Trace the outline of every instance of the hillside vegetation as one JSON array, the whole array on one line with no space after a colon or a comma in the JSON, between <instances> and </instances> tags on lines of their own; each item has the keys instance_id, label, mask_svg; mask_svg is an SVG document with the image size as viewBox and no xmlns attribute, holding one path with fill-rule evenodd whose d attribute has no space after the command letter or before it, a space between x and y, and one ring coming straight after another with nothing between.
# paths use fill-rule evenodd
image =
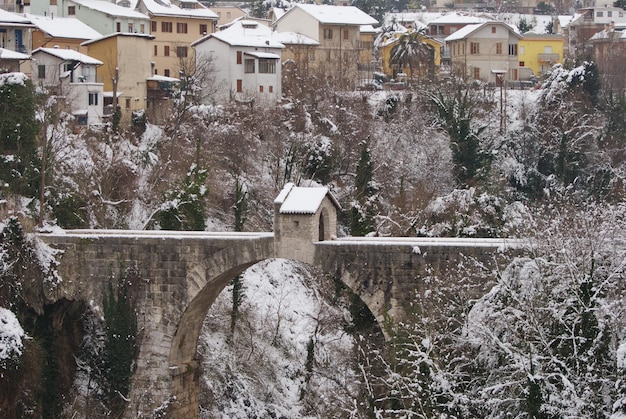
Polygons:
<instances>
[{"instance_id":1,"label":"hillside vegetation","mask_svg":"<svg viewBox=\"0 0 626 419\"><path fill-rule=\"evenodd\" d=\"M210 418L227 411L229 417L496 417L601 417L626 415L626 327L624 318L625 210L623 203L626 96L602 87L602 76L592 62L572 68L554 67L540 90L506 91L501 104L500 90L454 82L417 86L401 92L337 92L319 80L291 78L285 85L287 96L279 106L269 109L246 105L210 106L196 103L193 94L175 96L170 121L158 127L138 116L132 126L73 132L72 117L21 77L0 75L0 163L2 227L0 306L15 313L29 341L12 328L12 349L3 355L0 408L9 417L58 415L68 412L107 416L120 411L134 352L132 339L119 345L111 328L117 326L133 336L132 321L114 326L96 317L88 305L66 302L63 309L76 324L60 341L51 321L56 308L36 298L38 287L59 279L50 276L49 261L40 259L26 233L37 228L112 228L252 231L272 229L272 201L285 183L328 185L343 206L339 235L521 237L533 244L535 251L490 274L495 287L478 301L466 301L447 289L416 296L414 321L398 325L376 325L364 307L337 284L290 263L247 274L224 292L208 317L199 351L205 361L202 413ZM108 309L132 320L132 307L123 288L124 278L109 292ZM300 310L289 305L295 289L305 290ZM382 343L379 327L387 327L392 340ZM112 350L121 364L110 365ZM296 276L303 285L289 285Z\"/></svg>"}]
</instances>

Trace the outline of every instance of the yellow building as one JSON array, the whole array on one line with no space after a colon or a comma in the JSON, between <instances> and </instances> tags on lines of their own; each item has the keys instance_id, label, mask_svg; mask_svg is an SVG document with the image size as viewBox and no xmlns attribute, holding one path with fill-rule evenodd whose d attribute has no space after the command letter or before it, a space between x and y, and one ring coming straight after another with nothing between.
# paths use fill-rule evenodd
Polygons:
<instances>
[{"instance_id":1,"label":"yellow building","mask_svg":"<svg viewBox=\"0 0 626 419\"><path fill-rule=\"evenodd\" d=\"M532 70L533 74L537 77L549 70L555 64L563 62L564 38L562 35L552 34L544 34L526 33L519 41L519 49L518 53L520 76L521 80L524 76L522 68Z\"/></svg>"},{"instance_id":2,"label":"yellow building","mask_svg":"<svg viewBox=\"0 0 626 419\"><path fill-rule=\"evenodd\" d=\"M154 0L138 0L137 10L149 16L151 21L151 34L155 37L152 47L152 60L154 64L153 73L169 77L179 77L179 70L181 70L181 61L193 62L193 51L191 43L215 31L218 15L195 0L183 0L169 2L167 6Z\"/></svg>"},{"instance_id":3,"label":"yellow building","mask_svg":"<svg viewBox=\"0 0 626 419\"><path fill-rule=\"evenodd\" d=\"M153 36L145 34L115 33L90 41L85 42L81 45L87 48L88 55L105 63L98 70L98 79L104 83L104 102L105 106L112 104L113 100L113 91L116 90L118 101L118 105L121 109L123 122L128 123L133 110L147 109L147 80L151 75L151 46L154 40ZM117 87L113 83L113 79L117 79Z\"/></svg>"},{"instance_id":4,"label":"yellow building","mask_svg":"<svg viewBox=\"0 0 626 419\"><path fill-rule=\"evenodd\" d=\"M440 70L441 60L441 50L444 45L443 43L427 35L419 35L415 32L406 32L404 33L395 33L389 38L383 41L380 47L382 72L390 78L396 78L399 73L404 73L411 79L418 79L428 75L428 73L434 71L434 75L438 76ZM411 36L411 34L418 36L420 41L431 47L432 51L432 55L427 63L423 63L409 66L408 64L403 66L391 63L391 58L394 47L402 41L403 37Z\"/></svg>"}]
</instances>

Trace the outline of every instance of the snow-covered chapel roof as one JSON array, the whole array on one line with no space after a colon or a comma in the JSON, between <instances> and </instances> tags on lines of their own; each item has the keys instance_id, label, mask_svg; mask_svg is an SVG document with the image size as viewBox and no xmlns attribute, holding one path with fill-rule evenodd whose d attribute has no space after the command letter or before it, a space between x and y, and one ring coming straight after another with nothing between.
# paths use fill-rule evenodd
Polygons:
<instances>
[{"instance_id":1,"label":"snow-covered chapel roof","mask_svg":"<svg viewBox=\"0 0 626 419\"><path fill-rule=\"evenodd\" d=\"M280 208L279 212L282 214L315 214L319 208L324 198L328 196L332 203L340 210L341 206L327 187L297 187L292 183L287 183L273 203L280 204Z\"/></svg>"}]
</instances>

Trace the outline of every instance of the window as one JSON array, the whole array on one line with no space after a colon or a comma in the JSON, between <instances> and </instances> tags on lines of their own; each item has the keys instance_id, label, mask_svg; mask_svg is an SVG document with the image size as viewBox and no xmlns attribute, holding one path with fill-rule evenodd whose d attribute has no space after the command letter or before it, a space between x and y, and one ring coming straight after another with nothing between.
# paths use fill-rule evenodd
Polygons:
<instances>
[{"instance_id":1,"label":"window","mask_svg":"<svg viewBox=\"0 0 626 419\"><path fill-rule=\"evenodd\" d=\"M177 26L177 33L187 33L188 31L188 27L187 23L183 23L179 22L176 26Z\"/></svg>"},{"instance_id":2,"label":"window","mask_svg":"<svg viewBox=\"0 0 626 419\"><path fill-rule=\"evenodd\" d=\"M241 79L237 79L236 82L236 91L238 92L242 92L243 90L242 84L242 80Z\"/></svg>"},{"instance_id":3,"label":"window","mask_svg":"<svg viewBox=\"0 0 626 419\"><path fill-rule=\"evenodd\" d=\"M38 65L38 78L43 79L46 77L46 69L45 65Z\"/></svg>"},{"instance_id":4,"label":"window","mask_svg":"<svg viewBox=\"0 0 626 419\"><path fill-rule=\"evenodd\" d=\"M502 44L503 43L499 42L497 43L496 44L496 54L498 55L502 54Z\"/></svg>"},{"instance_id":5,"label":"window","mask_svg":"<svg viewBox=\"0 0 626 419\"><path fill-rule=\"evenodd\" d=\"M475 55L480 53L479 43L477 42L471 42L470 45L470 54Z\"/></svg>"},{"instance_id":6,"label":"window","mask_svg":"<svg viewBox=\"0 0 626 419\"><path fill-rule=\"evenodd\" d=\"M315 61L316 57L315 59L315 52L316 51L312 50L308 52L308 60L311 61Z\"/></svg>"},{"instance_id":7,"label":"window","mask_svg":"<svg viewBox=\"0 0 626 419\"><path fill-rule=\"evenodd\" d=\"M116 22L116 32L121 32L121 22Z\"/></svg>"},{"instance_id":8,"label":"window","mask_svg":"<svg viewBox=\"0 0 626 419\"><path fill-rule=\"evenodd\" d=\"M343 29L343 38L344 40L348 40L349 38L349 33L348 29Z\"/></svg>"},{"instance_id":9,"label":"window","mask_svg":"<svg viewBox=\"0 0 626 419\"><path fill-rule=\"evenodd\" d=\"M264 92L264 86L260 85L262 86L259 86L259 92L262 93Z\"/></svg>"},{"instance_id":10,"label":"window","mask_svg":"<svg viewBox=\"0 0 626 419\"><path fill-rule=\"evenodd\" d=\"M510 72L510 78L513 80L518 80L518 70L516 69L511 69Z\"/></svg>"},{"instance_id":11,"label":"window","mask_svg":"<svg viewBox=\"0 0 626 419\"><path fill-rule=\"evenodd\" d=\"M544 46L544 53L551 54L553 51L552 46Z\"/></svg>"},{"instance_id":12,"label":"window","mask_svg":"<svg viewBox=\"0 0 626 419\"><path fill-rule=\"evenodd\" d=\"M276 72L276 60L270 59L259 59L259 73L271 74L275 74Z\"/></svg>"},{"instance_id":13,"label":"window","mask_svg":"<svg viewBox=\"0 0 626 419\"><path fill-rule=\"evenodd\" d=\"M151 21L151 32L153 33L157 32L157 22L155 21Z\"/></svg>"},{"instance_id":14,"label":"window","mask_svg":"<svg viewBox=\"0 0 626 419\"><path fill-rule=\"evenodd\" d=\"M98 104L98 93L88 93L88 102L89 106L97 106Z\"/></svg>"},{"instance_id":15,"label":"window","mask_svg":"<svg viewBox=\"0 0 626 419\"><path fill-rule=\"evenodd\" d=\"M158 46L156 45L154 45L154 51L153 55L156 56L158 55Z\"/></svg>"},{"instance_id":16,"label":"window","mask_svg":"<svg viewBox=\"0 0 626 419\"><path fill-rule=\"evenodd\" d=\"M125 107L126 109L130 109L131 105L131 100L130 98L126 98L125 101Z\"/></svg>"},{"instance_id":17,"label":"window","mask_svg":"<svg viewBox=\"0 0 626 419\"><path fill-rule=\"evenodd\" d=\"M273 93L273 86L270 85L268 88L269 89L269 93Z\"/></svg>"},{"instance_id":18,"label":"window","mask_svg":"<svg viewBox=\"0 0 626 419\"><path fill-rule=\"evenodd\" d=\"M475 80L479 80L480 78L480 68L476 67L474 67L473 70L473 75Z\"/></svg>"},{"instance_id":19,"label":"window","mask_svg":"<svg viewBox=\"0 0 626 419\"><path fill-rule=\"evenodd\" d=\"M145 33L145 26L144 24L140 24L140 33Z\"/></svg>"},{"instance_id":20,"label":"window","mask_svg":"<svg viewBox=\"0 0 626 419\"><path fill-rule=\"evenodd\" d=\"M164 76L166 77L170 77L170 71L169 69L165 69L164 72Z\"/></svg>"},{"instance_id":21,"label":"window","mask_svg":"<svg viewBox=\"0 0 626 419\"><path fill-rule=\"evenodd\" d=\"M518 54L518 45L516 44L509 44L509 55L512 56L517 56Z\"/></svg>"},{"instance_id":22,"label":"window","mask_svg":"<svg viewBox=\"0 0 626 419\"><path fill-rule=\"evenodd\" d=\"M237 51L236 58L236 63L238 64L242 64L242 59L243 61L242 54L243 56L242 51Z\"/></svg>"},{"instance_id":23,"label":"window","mask_svg":"<svg viewBox=\"0 0 626 419\"><path fill-rule=\"evenodd\" d=\"M496 33L496 28L497 27L493 26L491 28L491 33L494 34Z\"/></svg>"},{"instance_id":24,"label":"window","mask_svg":"<svg viewBox=\"0 0 626 419\"><path fill-rule=\"evenodd\" d=\"M165 47L164 45L164 56L169 56L170 54L170 47L166 45Z\"/></svg>"},{"instance_id":25,"label":"window","mask_svg":"<svg viewBox=\"0 0 626 419\"><path fill-rule=\"evenodd\" d=\"M255 71L255 60L253 59L245 59L245 73L254 73Z\"/></svg>"},{"instance_id":26,"label":"window","mask_svg":"<svg viewBox=\"0 0 626 419\"><path fill-rule=\"evenodd\" d=\"M603 13L602 11L598 11L596 14L597 17L603 17Z\"/></svg>"},{"instance_id":27,"label":"window","mask_svg":"<svg viewBox=\"0 0 626 419\"><path fill-rule=\"evenodd\" d=\"M525 67L525 63L524 61L520 61L519 63L519 67Z\"/></svg>"},{"instance_id":28,"label":"window","mask_svg":"<svg viewBox=\"0 0 626 419\"><path fill-rule=\"evenodd\" d=\"M188 56L188 48L185 46L180 46L176 47L176 56L182 58L184 58Z\"/></svg>"},{"instance_id":29,"label":"window","mask_svg":"<svg viewBox=\"0 0 626 419\"><path fill-rule=\"evenodd\" d=\"M172 31L172 22L161 22L161 31L171 33Z\"/></svg>"},{"instance_id":30,"label":"window","mask_svg":"<svg viewBox=\"0 0 626 419\"><path fill-rule=\"evenodd\" d=\"M323 35L323 39L332 39L333 37L333 33L332 29L324 29Z\"/></svg>"},{"instance_id":31,"label":"window","mask_svg":"<svg viewBox=\"0 0 626 419\"><path fill-rule=\"evenodd\" d=\"M128 31L129 33L133 33L134 32L133 28L134 29L133 23L128 23Z\"/></svg>"},{"instance_id":32,"label":"window","mask_svg":"<svg viewBox=\"0 0 626 419\"><path fill-rule=\"evenodd\" d=\"M76 11L76 10L75 6L68 6L68 15L71 16L75 15Z\"/></svg>"},{"instance_id":33,"label":"window","mask_svg":"<svg viewBox=\"0 0 626 419\"><path fill-rule=\"evenodd\" d=\"M520 55L524 55L525 53L525 47L523 46L519 46L519 53Z\"/></svg>"},{"instance_id":34,"label":"window","mask_svg":"<svg viewBox=\"0 0 626 419\"><path fill-rule=\"evenodd\" d=\"M204 35L208 33L208 28L207 24L200 24L199 27L199 33L202 35Z\"/></svg>"},{"instance_id":35,"label":"window","mask_svg":"<svg viewBox=\"0 0 626 419\"><path fill-rule=\"evenodd\" d=\"M612 17L612 11L607 11L607 17Z\"/></svg>"}]
</instances>

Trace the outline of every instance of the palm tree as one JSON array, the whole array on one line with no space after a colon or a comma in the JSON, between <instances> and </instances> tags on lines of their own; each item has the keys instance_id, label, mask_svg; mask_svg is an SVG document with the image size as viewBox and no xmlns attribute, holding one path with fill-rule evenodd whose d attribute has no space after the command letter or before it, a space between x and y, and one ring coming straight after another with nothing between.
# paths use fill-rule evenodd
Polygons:
<instances>
[{"instance_id":1,"label":"palm tree","mask_svg":"<svg viewBox=\"0 0 626 419\"><path fill-rule=\"evenodd\" d=\"M425 69L427 69L434 64L434 50L432 46L425 42L426 35L424 27L420 30L407 32L402 34L391 50L390 64L394 65L403 70L408 67L409 73L409 78L413 78L414 71L418 77L423 74Z\"/></svg>"}]
</instances>

